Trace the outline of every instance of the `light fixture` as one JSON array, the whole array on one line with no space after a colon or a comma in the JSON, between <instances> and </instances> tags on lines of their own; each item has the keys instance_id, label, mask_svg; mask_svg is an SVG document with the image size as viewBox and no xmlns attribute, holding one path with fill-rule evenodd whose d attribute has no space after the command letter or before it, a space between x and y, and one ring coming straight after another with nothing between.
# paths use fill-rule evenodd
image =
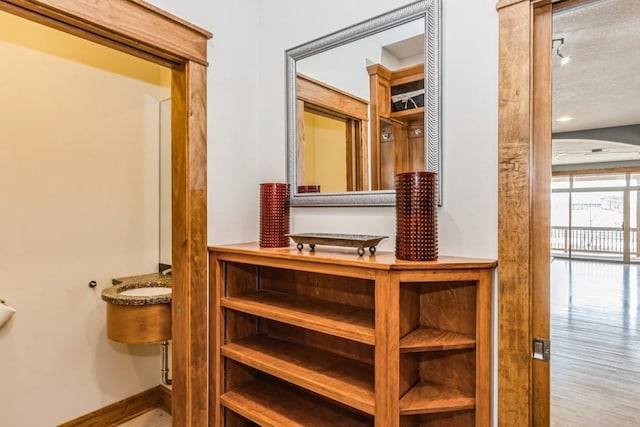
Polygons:
<instances>
[{"instance_id":1,"label":"light fixture","mask_svg":"<svg viewBox=\"0 0 640 427\"><path fill-rule=\"evenodd\" d=\"M561 116L556 119L557 122L567 122L573 120L573 117L567 116Z\"/></svg>"},{"instance_id":2,"label":"light fixture","mask_svg":"<svg viewBox=\"0 0 640 427\"><path fill-rule=\"evenodd\" d=\"M560 65L564 65L568 64L571 60L569 56L565 56L560 52L560 48L564 45L564 36L563 38L559 38L555 39L552 40L552 45L553 53L560 58Z\"/></svg>"}]
</instances>

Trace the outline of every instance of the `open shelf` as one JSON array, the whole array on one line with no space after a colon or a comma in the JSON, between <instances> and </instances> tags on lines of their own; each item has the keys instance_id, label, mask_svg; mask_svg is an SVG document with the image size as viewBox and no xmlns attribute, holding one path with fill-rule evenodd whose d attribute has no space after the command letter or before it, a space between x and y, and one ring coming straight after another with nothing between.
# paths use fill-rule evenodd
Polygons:
<instances>
[{"instance_id":1,"label":"open shelf","mask_svg":"<svg viewBox=\"0 0 640 427\"><path fill-rule=\"evenodd\" d=\"M390 119L401 120L412 120L423 119L425 114L424 107L415 108L393 112L389 114Z\"/></svg>"},{"instance_id":2,"label":"open shelf","mask_svg":"<svg viewBox=\"0 0 640 427\"><path fill-rule=\"evenodd\" d=\"M373 426L373 420L334 405L328 402L273 380L259 379L235 390L230 391L222 395L220 399L223 406L259 425L306 426L329 426L346 425L356 427Z\"/></svg>"},{"instance_id":3,"label":"open shelf","mask_svg":"<svg viewBox=\"0 0 640 427\"><path fill-rule=\"evenodd\" d=\"M290 294L270 291L260 291L254 293L222 298L221 306L231 309L335 336L371 345L375 345L374 314L372 310Z\"/></svg>"},{"instance_id":4,"label":"open shelf","mask_svg":"<svg viewBox=\"0 0 640 427\"><path fill-rule=\"evenodd\" d=\"M440 329L425 327L419 327L409 333L400 340L400 352L404 353L428 351L453 350L475 348L476 342L473 336L458 333Z\"/></svg>"},{"instance_id":5,"label":"open shelf","mask_svg":"<svg viewBox=\"0 0 640 427\"><path fill-rule=\"evenodd\" d=\"M475 407L475 400L473 396L452 388L436 384L423 381L412 387L400 400L400 415L412 415L456 411L472 409Z\"/></svg>"},{"instance_id":6,"label":"open shelf","mask_svg":"<svg viewBox=\"0 0 640 427\"><path fill-rule=\"evenodd\" d=\"M237 342L230 343L221 347L221 355L311 391L374 416L374 370L372 366L343 357L327 351L277 339L263 335L256 335Z\"/></svg>"},{"instance_id":7,"label":"open shelf","mask_svg":"<svg viewBox=\"0 0 640 427\"><path fill-rule=\"evenodd\" d=\"M324 251L321 257L291 248L261 248L257 243L210 247L210 330L211 356L209 425L229 427L270 426L382 426L386 427L487 426L491 424L491 300L495 261L489 260L442 257L433 262L398 261L391 253L376 253L375 257L348 258L340 251ZM418 120L391 121L384 126L393 127L394 136L416 140L408 134L420 125Z\"/></svg>"}]
</instances>

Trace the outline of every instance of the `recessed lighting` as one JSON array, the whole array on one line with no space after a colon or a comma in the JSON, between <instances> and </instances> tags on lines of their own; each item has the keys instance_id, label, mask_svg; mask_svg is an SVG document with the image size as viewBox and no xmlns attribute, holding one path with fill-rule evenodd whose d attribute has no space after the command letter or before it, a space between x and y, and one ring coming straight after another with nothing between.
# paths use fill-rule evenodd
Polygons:
<instances>
[{"instance_id":1,"label":"recessed lighting","mask_svg":"<svg viewBox=\"0 0 640 427\"><path fill-rule=\"evenodd\" d=\"M567 122L573 120L573 117L567 116L563 116L556 119L557 122Z\"/></svg>"}]
</instances>

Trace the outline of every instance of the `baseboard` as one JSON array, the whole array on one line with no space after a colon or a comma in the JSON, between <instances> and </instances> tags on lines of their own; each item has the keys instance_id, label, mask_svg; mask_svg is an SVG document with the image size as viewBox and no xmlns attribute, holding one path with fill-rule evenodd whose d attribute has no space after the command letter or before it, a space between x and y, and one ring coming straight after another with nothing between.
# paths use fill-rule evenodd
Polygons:
<instances>
[{"instance_id":1,"label":"baseboard","mask_svg":"<svg viewBox=\"0 0 640 427\"><path fill-rule=\"evenodd\" d=\"M171 390L162 386L157 386L153 388L129 397L105 407L59 425L58 427L104 427L115 426L125 422L155 408L160 408L171 414Z\"/></svg>"},{"instance_id":2,"label":"baseboard","mask_svg":"<svg viewBox=\"0 0 640 427\"><path fill-rule=\"evenodd\" d=\"M170 414L172 413L172 401L171 399L172 395L172 391L170 388L163 386L158 386L158 402L157 407L161 408L166 412Z\"/></svg>"}]
</instances>

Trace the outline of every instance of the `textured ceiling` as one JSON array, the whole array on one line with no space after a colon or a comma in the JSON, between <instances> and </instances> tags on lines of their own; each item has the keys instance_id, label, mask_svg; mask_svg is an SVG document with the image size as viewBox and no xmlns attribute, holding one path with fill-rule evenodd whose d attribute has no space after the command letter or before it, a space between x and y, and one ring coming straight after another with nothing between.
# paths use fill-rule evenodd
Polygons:
<instances>
[{"instance_id":1,"label":"textured ceiling","mask_svg":"<svg viewBox=\"0 0 640 427\"><path fill-rule=\"evenodd\" d=\"M553 133L635 124L640 123L640 0L597 0L589 2L587 6L570 8L556 12L553 19L554 39L564 38L564 45L559 49L562 55L570 57L570 62L565 65L560 65L560 58L554 55L553 62ZM556 119L563 116L574 117L569 121L557 123Z\"/></svg>"}]
</instances>

